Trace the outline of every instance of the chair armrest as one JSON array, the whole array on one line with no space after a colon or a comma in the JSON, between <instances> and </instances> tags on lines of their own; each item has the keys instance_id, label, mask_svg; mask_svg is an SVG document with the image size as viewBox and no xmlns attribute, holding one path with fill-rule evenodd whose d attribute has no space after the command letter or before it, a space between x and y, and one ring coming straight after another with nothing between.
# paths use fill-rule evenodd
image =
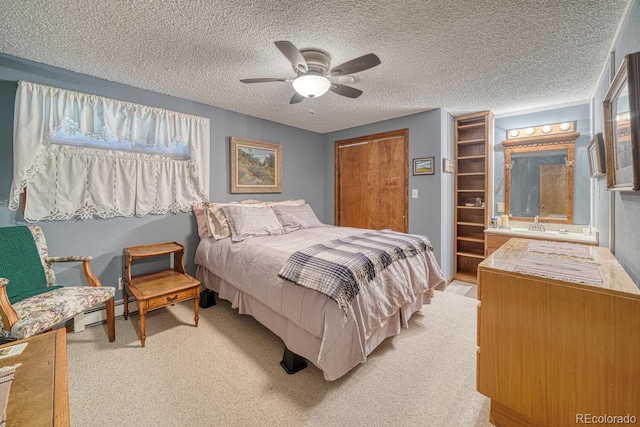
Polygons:
<instances>
[{"instance_id":1,"label":"chair armrest","mask_svg":"<svg viewBox=\"0 0 640 427\"><path fill-rule=\"evenodd\" d=\"M46 257L45 258L45 262L49 263L60 262L79 262L90 261L92 260L92 256L62 256L54 257L48 256Z\"/></svg>"},{"instance_id":2,"label":"chair armrest","mask_svg":"<svg viewBox=\"0 0 640 427\"><path fill-rule=\"evenodd\" d=\"M2 317L3 327L5 331L10 331L13 325L17 322L18 318L17 314L13 308L8 298L6 291L6 287L9 283L8 279L4 278L0 278L0 316Z\"/></svg>"},{"instance_id":3,"label":"chair armrest","mask_svg":"<svg viewBox=\"0 0 640 427\"><path fill-rule=\"evenodd\" d=\"M50 264L56 262L83 262L83 269L85 277L89 285L95 287L101 287L101 283L97 277L93 273L90 266L90 261L92 260L92 256L68 256L52 257L48 256L44 258L44 259L47 264Z\"/></svg>"}]
</instances>

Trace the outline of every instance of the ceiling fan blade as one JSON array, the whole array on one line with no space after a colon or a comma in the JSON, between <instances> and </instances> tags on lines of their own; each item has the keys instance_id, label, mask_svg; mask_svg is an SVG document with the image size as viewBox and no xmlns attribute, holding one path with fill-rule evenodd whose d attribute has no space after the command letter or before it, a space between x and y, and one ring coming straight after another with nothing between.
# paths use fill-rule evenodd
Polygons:
<instances>
[{"instance_id":1,"label":"ceiling fan blade","mask_svg":"<svg viewBox=\"0 0 640 427\"><path fill-rule=\"evenodd\" d=\"M290 101L290 104L294 104L299 103L304 99L304 96L303 96L296 92L293 96Z\"/></svg>"},{"instance_id":2,"label":"ceiling fan blade","mask_svg":"<svg viewBox=\"0 0 640 427\"><path fill-rule=\"evenodd\" d=\"M348 86L340 84L331 83L329 90L337 94L351 98L356 98L360 96L363 92L361 90Z\"/></svg>"},{"instance_id":3,"label":"ceiling fan blade","mask_svg":"<svg viewBox=\"0 0 640 427\"><path fill-rule=\"evenodd\" d=\"M339 76L351 74L363 71L374 67L380 64L381 60L374 54L372 53L357 58L344 63L332 68L330 71L330 76Z\"/></svg>"},{"instance_id":4,"label":"ceiling fan blade","mask_svg":"<svg viewBox=\"0 0 640 427\"><path fill-rule=\"evenodd\" d=\"M281 78L253 78L249 79L241 79L240 81L243 83L255 83L274 82L287 82L288 80L289 79Z\"/></svg>"},{"instance_id":5,"label":"ceiling fan blade","mask_svg":"<svg viewBox=\"0 0 640 427\"><path fill-rule=\"evenodd\" d=\"M275 44L276 46L283 54L293 65L296 69L303 73L305 73L309 70L305 59L302 54L291 42L287 41L276 41Z\"/></svg>"}]
</instances>

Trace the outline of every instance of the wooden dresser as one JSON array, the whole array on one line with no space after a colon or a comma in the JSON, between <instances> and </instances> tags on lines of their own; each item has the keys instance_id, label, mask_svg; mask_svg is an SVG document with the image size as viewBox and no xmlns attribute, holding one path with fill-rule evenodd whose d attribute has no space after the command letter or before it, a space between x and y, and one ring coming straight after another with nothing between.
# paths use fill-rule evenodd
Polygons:
<instances>
[{"instance_id":1,"label":"wooden dresser","mask_svg":"<svg viewBox=\"0 0 640 427\"><path fill-rule=\"evenodd\" d=\"M602 286L585 285L518 272L520 263L527 254L530 240L513 238L479 265L477 356L477 390L491 399L490 421L497 426L575 426L590 417L611 416L632 416L640 423L640 291L608 249L597 247L584 247L599 266Z\"/></svg>"},{"instance_id":2,"label":"wooden dresser","mask_svg":"<svg viewBox=\"0 0 640 427\"><path fill-rule=\"evenodd\" d=\"M486 255L488 257L513 237L530 239L535 240L545 240L577 243L590 246L598 246L596 239L594 237L593 241L588 241L586 237L579 240L567 240L567 235L558 234L557 232L547 232L542 236L537 235L533 236L526 236L534 233L526 231L519 232L506 233L501 230L491 229L486 229L484 232ZM577 234L572 233L572 237Z\"/></svg>"},{"instance_id":3,"label":"wooden dresser","mask_svg":"<svg viewBox=\"0 0 640 427\"><path fill-rule=\"evenodd\" d=\"M44 426L64 427L70 425L70 416L66 340L66 332L64 328L54 330L0 346L0 350L25 342L28 344L21 354L0 360L0 366L12 366L18 363L23 364L16 369L15 376L10 387L6 416L6 426L27 426L31 427Z\"/></svg>"}]
</instances>

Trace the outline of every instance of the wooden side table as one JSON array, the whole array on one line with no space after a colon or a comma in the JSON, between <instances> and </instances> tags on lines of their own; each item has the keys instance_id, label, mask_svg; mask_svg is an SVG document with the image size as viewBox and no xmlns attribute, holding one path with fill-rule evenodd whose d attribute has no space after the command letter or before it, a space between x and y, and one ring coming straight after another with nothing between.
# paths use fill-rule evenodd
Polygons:
<instances>
[{"instance_id":1,"label":"wooden side table","mask_svg":"<svg viewBox=\"0 0 640 427\"><path fill-rule=\"evenodd\" d=\"M194 299L194 321L197 328L199 317L199 294L200 282L185 272L184 265L184 245L174 242L153 244L124 248L122 262L124 287L123 285L124 319L128 319L128 299L129 295L133 296L138 302L140 320L141 346L145 346L146 313L149 311L190 299ZM174 268L153 273L131 276L131 263L137 259L168 254L173 254Z\"/></svg>"}]
</instances>

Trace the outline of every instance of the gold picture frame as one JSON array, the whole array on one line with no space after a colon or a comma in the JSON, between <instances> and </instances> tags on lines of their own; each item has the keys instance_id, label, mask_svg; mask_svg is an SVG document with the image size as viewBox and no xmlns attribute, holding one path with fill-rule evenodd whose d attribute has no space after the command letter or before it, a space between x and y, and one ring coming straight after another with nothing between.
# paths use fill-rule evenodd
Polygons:
<instances>
[{"instance_id":1,"label":"gold picture frame","mask_svg":"<svg viewBox=\"0 0 640 427\"><path fill-rule=\"evenodd\" d=\"M640 52L626 55L608 90L603 101L604 116L607 187L609 190L622 191L636 191L640 189L638 174L640 167Z\"/></svg>"},{"instance_id":2,"label":"gold picture frame","mask_svg":"<svg viewBox=\"0 0 640 427\"><path fill-rule=\"evenodd\" d=\"M281 144L272 143L236 137L230 137L230 193L282 193L282 148Z\"/></svg>"}]
</instances>

